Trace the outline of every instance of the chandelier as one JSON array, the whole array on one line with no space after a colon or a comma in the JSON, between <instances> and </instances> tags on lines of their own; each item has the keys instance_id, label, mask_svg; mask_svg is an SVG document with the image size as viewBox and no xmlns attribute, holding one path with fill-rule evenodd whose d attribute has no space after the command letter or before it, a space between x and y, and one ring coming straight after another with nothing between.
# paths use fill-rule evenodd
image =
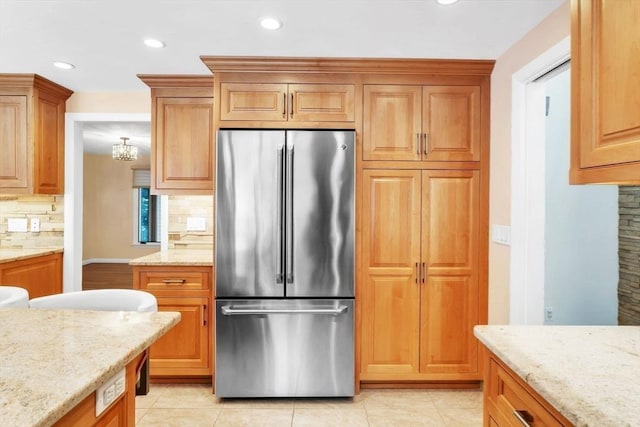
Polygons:
<instances>
[{"instance_id":1,"label":"chandelier","mask_svg":"<svg viewBox=\"0 0 640 427\"><path fill-rule=\"evenodd\" d=\"M112 150L112 156L114 160L132 161L137 159L138 150L137 147L131 145L127 145L128 137L120 137L122 143L118 144L114 144Z\"/></svg>"}]
</instances>

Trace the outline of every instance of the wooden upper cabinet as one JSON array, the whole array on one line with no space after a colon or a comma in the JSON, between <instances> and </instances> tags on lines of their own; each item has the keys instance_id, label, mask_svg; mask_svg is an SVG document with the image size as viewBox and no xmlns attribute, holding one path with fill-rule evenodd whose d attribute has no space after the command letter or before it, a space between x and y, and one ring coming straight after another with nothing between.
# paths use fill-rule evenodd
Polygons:
<instances>
[{"instance_id":1,"label":"wooden upper cabinet","mask_svg":"<svg viewBox=\"0 0 640 427\"><path fill-rule=\"evenodd\" d=\"M238 120L243 121L270 121L311 122L316 121L325 122L353 122L355 115L354 109L355 85L349 84L340 85L332 84L273 84L251 83L220 83L220 119L224 121Z\"/></svg>"},{"instance_id":2,"label":"wooden upper cabinet","mask_svg":"<svg viewBox=\"0 0 640 427\"><path fill-rule=\"evenodd\" d=\"M428 86L423 88L423 112L422 129L423 135L422 144L423 160L458 161L480 161L480 88L476 86Z\"/></svg>"},{"instance_id":3,"label":"wooden upper cabinet","mask_svg":"<svg viewBox=\"0 0 640 427\"><path fill-rule=\"evenodd\" d=\"M572 155L570 181L574 183L619 183L640 184L640 87L638 81L640 67L640 1L572 0Z\"/></svg>"},{"instance_id":4,"label":"wooden upper cabinet","mask_svg":"<svg viewBox=\"0 0 640 427\"><path fill-rule=\"evenodd\" d=\"M2 155L0 155L0 187L4 192L13 189L27 189L31 181L28 171L29 156L30 152L27 140L27 96L21 95L0 95L0 147L2 147Z\"/></svg>"},{"instance_id":5,"label":"wooden upper cabinet","mask_svg":"<svg viewBox=\"0 0 640 427\"><path fill-rule=\"evenodd\" d=\"M364 85L364 147L363 160L422 160L421 151L419 147L421 130L421 123L422 95L420 86L384 85Z\"/></svg>"},{"instance_id":6,"label":"wooden upper cabinet","mask_svg":"<svg viewBox=\"0 0 640 427\"><path fill-rule=\"evenodd\" d=\"M66 108L66 101L73 92L35 74L0 74L0 145L2 153L0 157L0 192L12 194L64 194L64 116Z\"/></svg>"},{"instance_id":7,"label":"wooden upper cabinet","mask_svg":"<svg viewBox=\"0 0 640 427\"><path fill-rule=\"evenodd\" d=\"M416 86L394 85L364 85L364 160L445 161L480 161L480 86Z\"/></svg>"},{"instance_id":8,"label":"wooden upper cabinet","mask_svg":"<svg viewBox=\"0 0 640 427\"><path fill-rule=\"evenodd\" d=\"M211 194L213 188L215 136L213 126L213 78L209 76L137 76L151 87L152 113L151 176L152 194Z\"/></svg>"}]
</instances>

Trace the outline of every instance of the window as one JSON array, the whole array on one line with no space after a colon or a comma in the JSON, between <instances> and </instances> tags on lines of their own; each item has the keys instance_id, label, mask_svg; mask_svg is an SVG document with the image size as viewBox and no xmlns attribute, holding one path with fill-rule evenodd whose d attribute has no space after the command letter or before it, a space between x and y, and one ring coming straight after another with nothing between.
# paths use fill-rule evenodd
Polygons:
<instances>
[{"instance_id":1,"label":"window","mask_svg":"<svg viewBox=\"0 0 640 427\"><path fill-rule=\"evenodd\" d=\"M133 178L134 230L134 244L160 243L160 230L160 197L155 195L150 195L150 173L149 169L133 169Z\"/></svg>"},{"instance_id":2,"label":"window","mask_svg":"<svg viewBox=\"0 0 640 427\"><path fill-rule=\"evenodd\" d=\"M138 227L138 243L160 242L160 200L158 196L150 194L150 189L146 187L137 188L138 192L138 213L137 217Z\"/></svg>"}]
</instances>

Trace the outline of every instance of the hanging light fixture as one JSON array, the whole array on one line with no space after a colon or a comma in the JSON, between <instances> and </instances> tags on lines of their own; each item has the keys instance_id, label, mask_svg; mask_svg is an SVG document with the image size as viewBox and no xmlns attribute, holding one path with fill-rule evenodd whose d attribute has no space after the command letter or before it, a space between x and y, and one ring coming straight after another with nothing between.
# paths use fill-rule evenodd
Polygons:
<instances>
[{"instance_id":1,"label":"hanging light fixture","mask_svg":"<svg viewBox=\"0 0 640 427\"><path fill-rule=\"evenodd\" d=\"M118 144L114 144L112 150L112 155L113 159L117 160L130 161L137 160L138 151L137 147L131 145L127 145L127 141L131 138L125 137L120 137L122 143Z\"/></svg>"}]
</instances>

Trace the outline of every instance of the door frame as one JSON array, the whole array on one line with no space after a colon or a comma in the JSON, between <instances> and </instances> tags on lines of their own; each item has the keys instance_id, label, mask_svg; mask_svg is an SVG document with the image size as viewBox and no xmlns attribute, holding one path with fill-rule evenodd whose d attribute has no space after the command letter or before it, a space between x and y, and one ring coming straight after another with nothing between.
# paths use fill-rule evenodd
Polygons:
<instances>
[{"instance_id":1,"label":"door frame","mask_svg":"<svg viewBox=\"0 0 640 427\"><path fill-rule=\"evenodd\" d=\"M64 237L63 276L63 292L82 291L83 217L83 148L84 144L82 133L85 122L115 121L128 122L151 122L151 113L65 113L65 181L64 204Z\"/></svg>"},{"instance_id":2,"label":"door frame","mask_svg":"<svg viewBox=\"0 0 640 427\"><path fill-rule=\"evenodd\" d=\"M538 107L544 104L545 84L536 80L570 58L570 37L567 36L512 75L511 158L511 243L510 266L510 305L509 324L544 324L544 283L545 181L545 121L544 109Z\"/></svg>"}]
</instances>

